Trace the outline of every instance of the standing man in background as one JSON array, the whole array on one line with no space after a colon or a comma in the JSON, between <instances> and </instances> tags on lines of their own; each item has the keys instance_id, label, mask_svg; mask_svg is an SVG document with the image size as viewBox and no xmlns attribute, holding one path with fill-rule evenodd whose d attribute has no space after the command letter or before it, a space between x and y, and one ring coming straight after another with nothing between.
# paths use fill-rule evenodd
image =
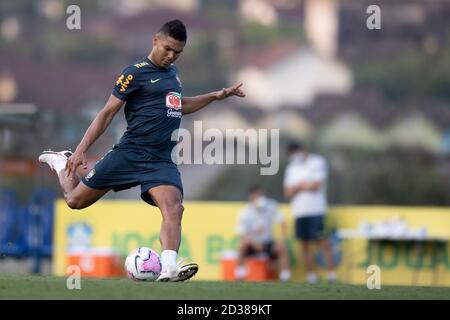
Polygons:
<instances>
[{"instance_id":1,"label":"standing man in background","mask_svg":"<svg viewBox=\"0 0 450 320\"><path fill-rule=\"evenodd\" d=\"M289 163L285 171L284 178L284 194L286 198L290 199L291 210L295 218L295 234L300 243L301 255L305 264L307 275L307 282L311 284L316 283L318 279L315 269L316 268L312 248L314 244L318 243L323 251L327 269L327 281L335 281L337 277L334 269L331 246L329 240L325 237L324 230L324 219L328 208L326 194L327 176L328 174L327 163L324 157L316 154L309 154L305 149L302 144L296 143L292 143L288 145Z\"/></svg>"}]
</instances>

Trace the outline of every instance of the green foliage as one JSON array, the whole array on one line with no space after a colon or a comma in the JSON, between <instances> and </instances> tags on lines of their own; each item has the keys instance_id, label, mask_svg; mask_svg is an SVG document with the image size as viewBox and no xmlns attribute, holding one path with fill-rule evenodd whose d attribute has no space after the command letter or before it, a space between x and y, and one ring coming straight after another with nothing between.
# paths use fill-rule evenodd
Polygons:
<instances>
[{"instance_id":1,"label":"green foliage","mask_svg":"<svg viewBox=\"0 0 450 320\"><path fill-rule=\"evenodd\" d=\"M238 0L225 0L227 1L219 0L202 0L200 5L203 16L208 16L211 20L216 22L229 23L236 19L237 4Z\"/></svg>"},{"instance_id":2,"label":"green foliage","mask_svg":"<svg viewBox=\"0 0 450 320\"><path fill-rule=\"evenodd\" d=\"M383 152L375 152L355 150L317 150L329 160L328 199L331 204L369 204L392 205L417 205L450 206L450 173L441 171L439 161L436 157L421 151L396 149ZM230 166L208 189L204 195L204 199L219 200L236 200L245 201L248 187L255 184L263 186L268 195L280 201L286 201L282 195L283 175L287 159L285 155L281 155L279 174L272 176L260 176L258 166L238 165Z\"/></svg>"},{"instance_id":3,"label":"green foliage","mask_svg":"<svg viewBox=\"0 0 450 320\"><path fill-rule=\"evenodd\" d=\"M282 187L281 175L267 176L260 176L259 166L253 165L230 165L218 179L214 181L212 185L208 187L206 193L200 198L207 200L243 201L247 201L247 193L250 186L255 185L259 185L266 191L267 195L278 200L282 200Z\"/></svg>"},{"instance_id":4,"label":"green foliage","mask_svg":"<svg viewBox=\"0 0 450 320\"><path fill-rule=\"evenodd\" d=\"M241 201L246 201L249 187L256 185L260 185L269 197L282 201L284 200L282 187L283 181L283 172L287 162L287 157L286 153L288 141L285 137L280 137L279 162L279 169L278 174L272 175L261 175L260 172L261 165L229 165L225 171L207 189L201 198L205 200L218 200ZM248 156L248 149L246 153Z\"/></svg>"},{"instance_id":5,"label":"green foliage","mask_svg":"<svg viewBox=\"0 0 450 320\"><path fill-rule=\"evenodd\" d=\"M204 37L198 42L190 44L183 54L183 55L177 62L179 69L182 70L181 75L181 79L183 83L183 88L185 93L191 95L217 90L227 85L227 80L226 75L228 74L227 66L220 63L219 58L219 50L217 40L210 36L204 35Z\"/></svg>"}]
</instances>

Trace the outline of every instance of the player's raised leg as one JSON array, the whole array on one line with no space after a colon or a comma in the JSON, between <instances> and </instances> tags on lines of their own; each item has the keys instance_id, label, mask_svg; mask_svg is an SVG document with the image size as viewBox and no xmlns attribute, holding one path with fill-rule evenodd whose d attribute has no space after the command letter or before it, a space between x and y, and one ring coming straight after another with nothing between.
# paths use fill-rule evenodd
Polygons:
<instances>
[{"instance_id":1,"label":"player's raised leg","mask_svg":"<svg viewBox=\"0 0 450 320\"><path fill-rule=\"evenodd\" d=\"M64 198L69 207L73 209L83 209L93 204L110 190L108 189L102 189L100 190L91 188L81 183L79 178L75 173L67 177L65 169L67 161L72 154L72 152L67 150L58 152L50 151L44 151L39 157L39 162L48 164L53 171L55 171L58 177L61 188L63 192Z\"/></svg>"},{"instance_id":2,"label":"player's raised leg","mask_svg":"<svg viewBox=\"0 0 450 320\"><path fill-rule=\"evenodd\" d=\"M181 192L177 187L170 185L161 185L151 188L148 192L160 210L162 215L163 220L161 225L160 238L162 250L161 257L162 271L157 281L169 281L173 282L186 280L194 276L198 270L198 265L193 263L181 266L177 265L176 259L181 240L181 224L184 208L182 204L182 196Z\"/></svg>"}]
</instances>

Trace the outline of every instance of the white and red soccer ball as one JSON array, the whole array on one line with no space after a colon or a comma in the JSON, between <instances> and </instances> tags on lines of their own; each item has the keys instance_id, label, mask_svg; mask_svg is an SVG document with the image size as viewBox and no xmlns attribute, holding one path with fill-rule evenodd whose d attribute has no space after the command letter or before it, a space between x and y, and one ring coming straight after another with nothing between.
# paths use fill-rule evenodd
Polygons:
<instances>
[{"instance_id":1,"label":"white and red soccer ball","mask_svg":"<svg viewBox=\"0 0 450 320\"><path fill-rule=\"evenodd\" d=\"M131 251L128 255L125 261L125 269L127 274L130 279L134 280L151 281L155 281L161 273L161 265L160 258L156 251L150 248L146 247L140 247Z\"/></svg>"}]
</instances>

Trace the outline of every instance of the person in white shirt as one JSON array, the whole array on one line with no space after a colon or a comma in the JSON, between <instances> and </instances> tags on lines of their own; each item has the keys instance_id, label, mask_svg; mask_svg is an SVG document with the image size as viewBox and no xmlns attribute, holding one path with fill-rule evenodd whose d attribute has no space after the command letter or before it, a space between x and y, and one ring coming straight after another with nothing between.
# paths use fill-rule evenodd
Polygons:
<instances>
[{"instance_id":1,"label":"person in white shirt","mask_svg":"<svg viewBox=\"0 0 450 320\"><path fill-rule=\"evenodd\" d=\"M257 186L249 188L249 205L240 212L237 225L237 232L239 236L238 257L238 266L236 270L236 277L240 280L244 279L246 275L246 271L244 263L246 257L258 254L264 254L268 256L272 263L278 261L279 279L282 281L289 281L291 274L289 268L289 262L288 253L286 245L286 226L283 214L279 211L277 202L266 197L262 189ZM275 225L279 224L281 228L280 233L281 236L280 241L275 241L273 233Z\"/></svg>"},{"instance_id":2,"label":"person in white shirt","mask_svg":"<svg viewBox=\"0 0 450 320\"><path fill-rule=\"evenodd\" d=\"M295 221L295 234L300 244L301 254L306 267L308 283L316 283L318 279L315 268L314 256L312 250L312 246L315 242L319 243L323 251L328 272L327 277L328 281L336 281L336 276L333 263L331 245L324 233L324 220L328 207L326 194L328 170L325 158L316 154L309 154L301 144L297 143L291 143L288 148L289 158L289 162L286 168L284 176L284 194L290 201L290 205Z\"/></svg>"}]
</instances>

